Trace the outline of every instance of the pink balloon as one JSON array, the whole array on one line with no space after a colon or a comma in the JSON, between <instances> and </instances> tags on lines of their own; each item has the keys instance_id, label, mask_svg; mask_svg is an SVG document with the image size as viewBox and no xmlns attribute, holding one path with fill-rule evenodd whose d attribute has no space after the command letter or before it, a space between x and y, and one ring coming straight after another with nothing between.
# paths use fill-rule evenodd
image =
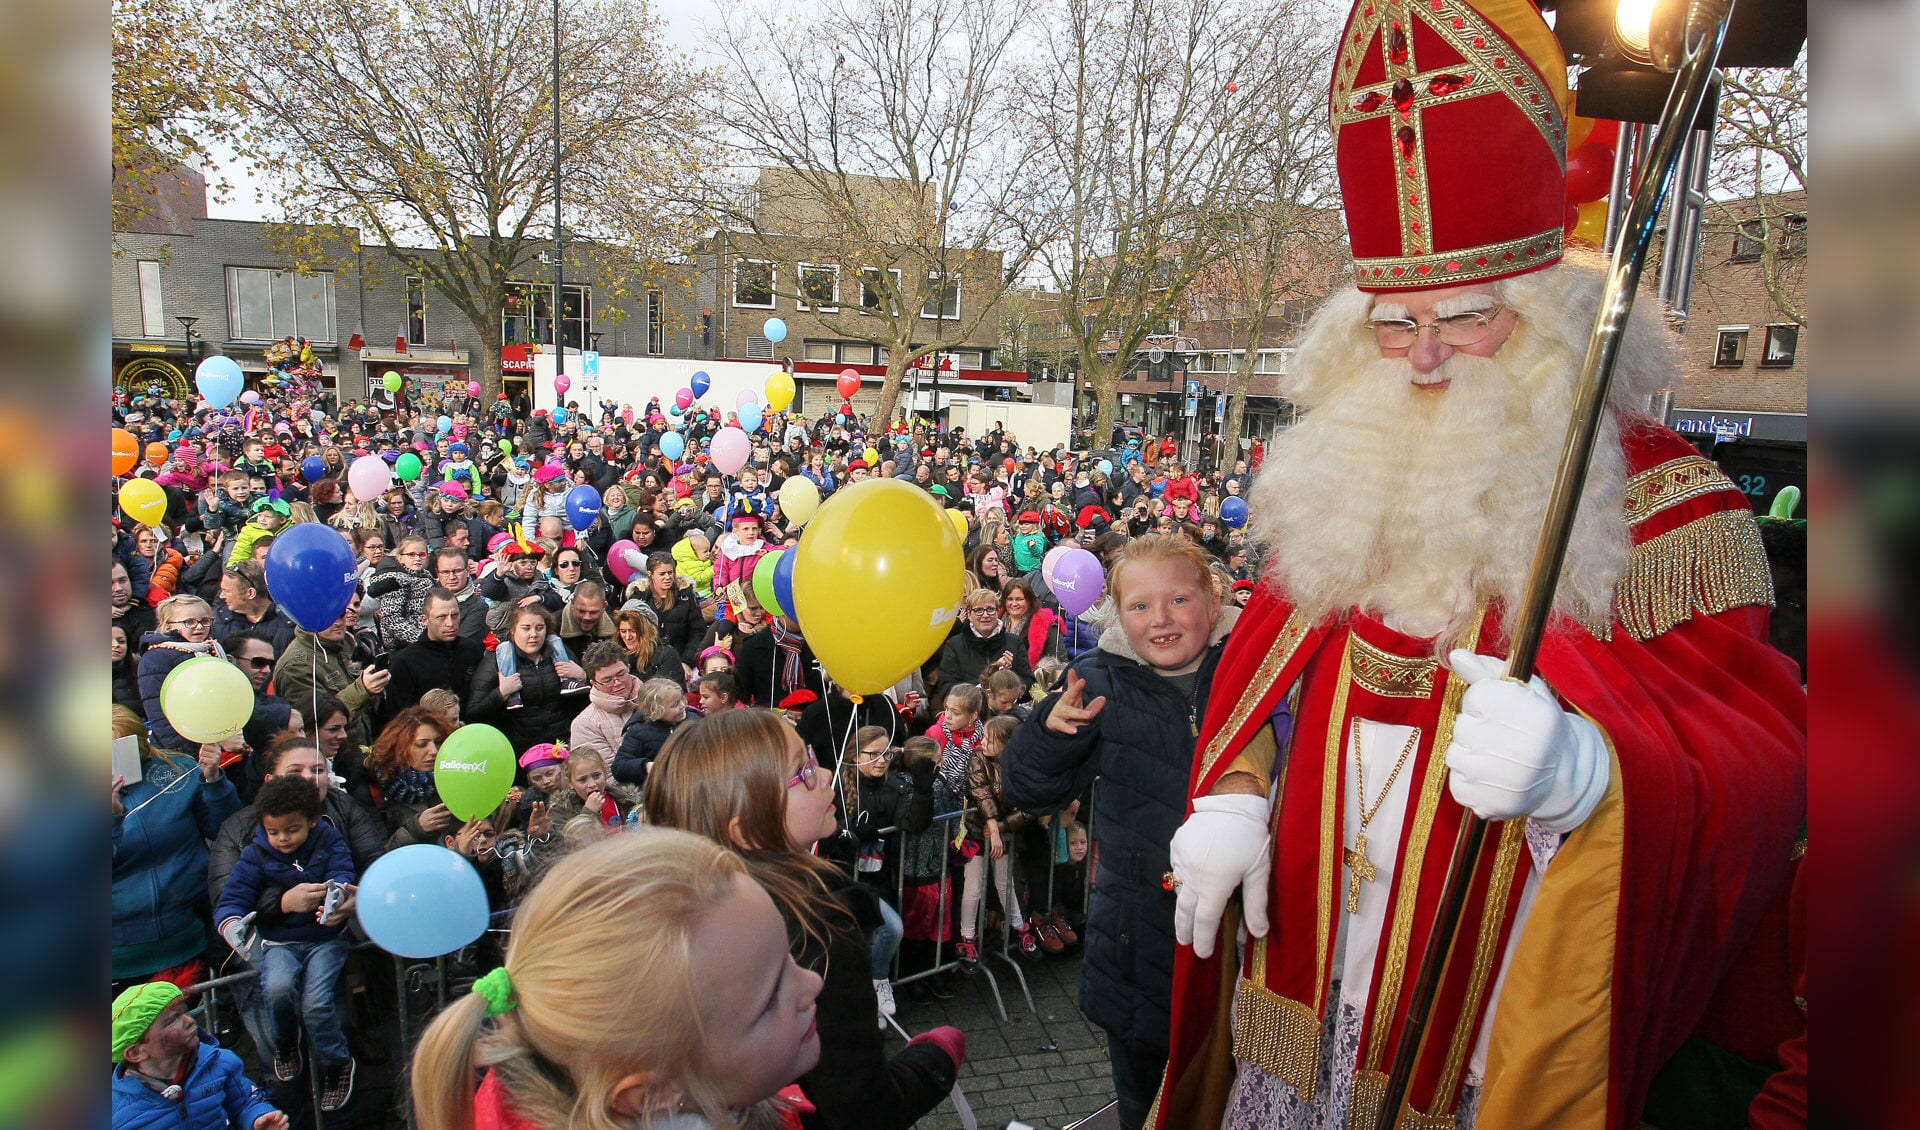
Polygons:
<instances>
[{"instance_id":1,"label":"pink balloon","mask_svg":"<svg viewBox=\"0 0 1920 1130\"><path fill-rule=\"evenodd\" d=\"M480 382L476 380L468 381L467 389L469 397L479 397L482 387Z\"/></svg>"},{"instance_id":2,"label":"pink balloon","mask_svg":"<svg viewBox=\"0 0 1920 1130\"><path fill-rule=\"evenodd\" d=\"M632 408L625 408L622 413L622 419L627 425L631 425L635 418L635 414Z\"/></svg>"},{"instance_id":3,"label":"pink balloon","mask_svg":"<svg viewBox=\"0 0 1920 1130\"><path fill-rule=\"evenodd\" d=\"M758 397L755 391L750 388L741 390L736 399L736 407L743 406L749 403L758 403Z\"/></svg>"},{"instance_id":4,"label":"pink balloon","mask_svg":"<svg viewBox=\"0 0 1920 1130\"><path fill-rule=\"evenodd\" d=\"M622 586L627 586L636 570L628 559L628 551L638 551L637 545L628 539L622 539L610 545L607 557L608 568Z\"/></svg>"},{"instance_id":5,"label":"pink balloon","mask_svg":"<svg viewBox=\"0 0 1920 1130\"><path fill-rule=\"evenodd\" d=\"M556 396L564 396L571 386L571 379L563 373L556 376L554 381L554 385Z\"/></svg>"},{"instance_id":6,"label":"pink balloon","mask_svg":"<svg viewBox=\"0 0 1920 1130\"><path fill-rule=\"evenodd\" d=\"M695 399L694 393L688 388L683 387L676 392L674 399L675 405L684 410L691 406Z\"/></svg>"},{"instance_id":7,"label":"pink balloon","mask_svg":"<svg viewBox=\"0 0 1920 1130\"><path fill-rule=\"evenodd\" d=\"M1075 547L1068 545L1056 545L1045 553L1041 567L1041 575L1044 583L1051 589L1054 581L1055 569L1060 558L1068 550Z\"/></svg>"},{"instance_id":8,"label":"pink balloon","mask_svg":"<svg viewBox=\"0 0 1920 1130\"><path fill-rule=\"evenodd\" d=\"M710 451L712 465L724 475L734 475L747 461L751 452L751 442L745 432L736 427L727 427L720 430L712 440Z\"/></svg>"},{"instance_id":9,"label":"pink balloon","mask_svg":"<svg viewBox=\"0 0 1920 1130\"><path fill-rule=\"evenodd\" d=\"M349 487L358 501L378 501L393 482L391 469L379 455L364 455L354 460L349 466L347 475Z\"/></svg>"}]
</instances>

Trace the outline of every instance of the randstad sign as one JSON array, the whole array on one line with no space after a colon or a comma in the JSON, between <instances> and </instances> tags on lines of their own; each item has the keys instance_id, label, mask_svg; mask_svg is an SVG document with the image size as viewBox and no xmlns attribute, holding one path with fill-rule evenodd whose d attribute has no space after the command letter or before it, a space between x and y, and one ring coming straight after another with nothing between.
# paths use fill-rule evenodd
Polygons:
<instances>
[{"instance_id":1,"label":"randstad sign","mask_svg":"<svg viewBox=\"0 0 1920 1130\"><path fill-rule=\"evenodd\" d=\"M1807 438L1806 415L1801 413L1724 413L1676 408L1671 413L1670 426L1680 434L1713 436L1722 441L1753 439L1805 443Z\"/></svg>"}]
</instances>

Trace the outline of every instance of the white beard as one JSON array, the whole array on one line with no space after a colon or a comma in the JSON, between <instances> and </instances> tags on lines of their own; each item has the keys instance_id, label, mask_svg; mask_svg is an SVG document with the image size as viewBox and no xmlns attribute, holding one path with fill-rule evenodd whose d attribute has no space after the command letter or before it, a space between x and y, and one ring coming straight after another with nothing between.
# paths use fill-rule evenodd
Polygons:
<instances>
[{"instance_id":1,"label":"white beard","mask_svg":"<svg viewBox=\"0 0 1920 1130\"><path fill-rule=\"evenodd\" d=\"M1410 635L1434 638L1437 655L1456 644L1487 605L1515 609L1521 600L1567 428L1584 337L1599 292L1591 266L1570 263L1507 283L1503 296L1522 313L1519 326L1493 359L1453 354L1439 371L1453 382L1444 392L1420 392L1406 359L1382 359L1363 323L1372 297L1355 291L1333 298L1317 316L1302 343L1290 392L1308 414L1272 444L1249 492L1249 538L1267 551L1265 574L1300 611L1316 622L1358 607ZM1622 510L1626 473L1617 420L1623 407L1639 407L1664 369L1670 335L1636 315L1600 431L1556 595L1555 611L1601 634L1608 629L1615 585L1627 564L1630 545Z\"/></svg>"}]
</instances>

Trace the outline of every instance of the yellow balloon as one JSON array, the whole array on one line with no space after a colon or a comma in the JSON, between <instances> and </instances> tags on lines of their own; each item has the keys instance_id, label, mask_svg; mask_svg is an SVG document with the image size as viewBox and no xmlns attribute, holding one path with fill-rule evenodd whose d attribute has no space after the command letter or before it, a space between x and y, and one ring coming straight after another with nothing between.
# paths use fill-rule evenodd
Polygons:
<instances>
[{"instance_id":1,"label":"yellow balloon","mask_svg":"<svg viewBox=\"0 0 1920 1130\"><path fill-rule=\"evenodd\" d=\"M957 509L950 509L945 511L945 515L952 525L963 542L971 530L965 513Z\"/></svg>"},{"instance_id":2,"label":"yellow balloon","mask_svg":"<svg viewBox=\"0 0 1920 1130\"><path fill-rule=\"evenodd\" d=\"M818 489L811 480L797 475L786 480L779 491L779 505L782 512L794 524L804 526L814 515L821 504Z\"/></svg>"},{"instance_id":3,"label":"yellow balloon","mask_svg":"<svg viewBox=\"0 0 1920 1130\"><path fill-rule=\"evenodd\" d=\"M1579 205L1579 219L1572 234L1573 238L1581 240L1594 247L1599 247L1603 245L1607 223L1609 204L1605 198Z\"/></svg>"},{"instance_id":4,"label":"yellow balloon","mask_svg":"<svg viewBox=\"0 0 1920 1130\"><path fill-rule=\"evenodd\" d=\"M167 509L167 498L163 489L151 479L135 478L127 481L120 490L118 497L121 508L137 523L148 526L157 526L164 517Z\"/></svg>"},{"instance_id":5,"label":"yellow balloon","mask_svg":"<svg viewBox=\"0 0 1920 1130\"><path fill-rule=\"evenodd\" d=\"M765 387L767 405L774 411L784 411L791 403L795 395L795 383L790 375L782 370L773 374L767 379Z\"/></svg>"},{"instance_id":6,"label":"yellow balloon","mask_svg":"<svg viewBox=\"0 0 1920 1130\"><path fill-rule=\"evenodd\" d=\"M837 492L831 505L821 508L794 550L793 590L796 618L806 626L807 640L829 676L851 694L880 694L930 658L947 639L964 592L964 563L960 543L933 498L911 484L896 479L868 479Z\"/></svg>"},{"instance_id":7,"label":"yellow balloon","mask_svg":"<svg viewBox=\"0 0 1920 1130\"><path fill-rule=\"evenodd\" d=\"M250 717L254 706L254 691L245 674L230 662L208 655L189 658L172 669L163 681L160 691L162 713L177 733L189 741L199 743L220 743L240 732Z\"/></svg>"},{"instance_id":8,"label":"yellow balloon","mask_svg":"<svg viewBox=\"0 0 1920 1130\"><path fill-rule=\"evenodd\" d=\"M874 447L866 447L863 452L863 458L870 470L878 474L881 464L881 458L879 453Z\"/></svg>"}]
</instances>

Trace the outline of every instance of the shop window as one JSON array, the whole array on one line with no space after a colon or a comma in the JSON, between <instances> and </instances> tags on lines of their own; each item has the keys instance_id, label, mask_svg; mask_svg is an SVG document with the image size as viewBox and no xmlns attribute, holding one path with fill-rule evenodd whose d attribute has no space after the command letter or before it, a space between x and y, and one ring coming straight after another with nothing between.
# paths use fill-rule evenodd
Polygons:
<instances>
[{"instance_id":1,"label":"shop window","mask_svg":"<svg viewBox=\"0 0 1920 1130\"><path fill-rule=\"evenodd\" d=\"M306 275L272 269L228 267L227 274L230 327L235 340L268 342L280 340L290 335L318 343L332 344L335 340L334 272L324 271Z\"/></svg>"}]
</instances>

